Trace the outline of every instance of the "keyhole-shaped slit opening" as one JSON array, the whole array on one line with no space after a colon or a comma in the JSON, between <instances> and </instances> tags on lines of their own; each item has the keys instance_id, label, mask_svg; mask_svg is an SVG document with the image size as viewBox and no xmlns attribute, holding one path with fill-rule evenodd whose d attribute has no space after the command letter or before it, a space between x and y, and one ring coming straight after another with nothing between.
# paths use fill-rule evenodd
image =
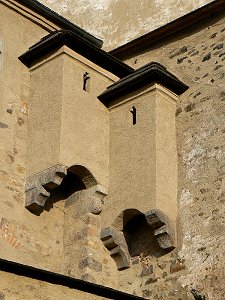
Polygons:
<instances>
[{"instance_id":1,"label":"keyhole-shaped slit opening","mask_svg":"<svg viewBox=\"0 0 225 300\"><path fill-rule=\"evenodd\" d=\"M88 72L85 72L83 75L83 90L89 92L90 90L90 76Z\"/></svg>"},{"instance_id":2,"label":"keyhole-shaped slit opening","mask_svg":"<svg viewBox=\"0 0 225 300\"><path fill-rule=\"evenodd\" d=\"M133 125L135 125L137 121L137 115L136 111L137 113L135 106L132 106L132 110L130 111L132 115L132 119Z\"/></svg>"}]
</instances>

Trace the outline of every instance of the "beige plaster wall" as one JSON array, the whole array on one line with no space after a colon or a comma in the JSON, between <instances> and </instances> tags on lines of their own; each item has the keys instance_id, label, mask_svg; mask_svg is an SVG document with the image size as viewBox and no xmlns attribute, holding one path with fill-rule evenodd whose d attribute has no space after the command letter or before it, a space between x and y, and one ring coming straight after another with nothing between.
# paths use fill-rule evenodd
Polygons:
<instances>
[{"instance_id":1,"label":"beige plaster wall","mask_svg":"<svg viewBox=\"0 0 225 300\"><path fill-rule=\"evenodd\" d=\"M86 60L66 47L62 47L60 50L46 58L42 62L31 68L31 84L32 94L29 112L28 149L29 175L35 174L53 166L59 164L69 167L75 165L81 165L88 169L99 183L108 187L109 143L109 116L107 108L97 99L97 95L104 91L108 85L112 84L117 77ZM88 73L90 83L87 90L83 90L83 77L85 73Z\"/></svg>"},{"instance_id":2,"label":"beige plaster wall","mask_svg":"<svg viewBox=\"0 0 225 300\"><path fill-rule=\"evenodd\" d=\"M1 139L0 152L1 157L0 168L0 254L1 258L18 262L61 273L69 274L70 270L76 267L70 254L66 252L64 243L71 232L66 229L69 224L65 218L65 201L50 203L40 215L34 215L25 208L25 184L28 176L55 162L56 157L69 166L78 160L82 163L82 158L74 157L73 149L77 147L77 143L69 133L68 122L74 131L73 121L79 110L77 99L78 94L85 111L90 117L87 121L81 113L77 119L80 125L80 133L85 144L80 144L81 152L88 160L91 170L100 182L108 187L108 111L96 98L116 77L77 55L75 66L71 53L66 57L50 63L47 67L43 66L42 73L32 72L18 60L19 56L51 30L52 24L43 29L42 18L38 20L27 11L17 8L8 7L0 3L0 38L1 44L0 63L0 135ZM102 271L99 278L106 284L115 286L116 278L109 278L111 274L109 270L115 271L115 266L108 262L108 253L101 243L98 228L97 243L102 252L99 264L103 264ZM83 235L83 244L93 242L88 240L94 226L89 229L90 224L81 221L82 226L76 228L78 237ZM87 70L91 76L90 92L82 92L83 74ZM68 141L59 158L61 124L65 135L62 138L62 142ZM96 154L96 148L86 142L94 139L99 146ZM71 76L78 80L78 86L71 81ZM64 101L63 116L64 120L61 119L62 101ZM34 82L40 87L34 90L31 86ZM28 135L28 122L33 123L33 128L29 128ZM72 231L71 241L76 243L75 238ZM89 251L85 251L80 255L89 255ZM90 148L91 153L87 157L87 152ZM67 148L72 152L67 155ZM93 164L93 156L97 158ZM97 118L91 114L97 113ZM62 74L66 75L62 81ZM37 23L41 22L41 28ZM92 126L87 127L88 122ZM86 268L82 269L83 274ZM37 141L35 146L35 136ZM40 159L44 156L44 161Z\"/></svg>"},{"instance_id":3,"label":"beige plaster wall","mask_svg":"<svg viewBox=\"0 0 225 300\"><path fill-rule=\"evenodd\" d=\"M112 84L117 77L105 71L99 67L83 59L79 60L69 55L65 55L64 58L62 114L61 118L62 122L62 128L60 146L60 163L69 166L77 164L84 166L91 172L98 182L108 188L109 142L109 116L107 108L97 99L97 95L104 91L108 85ZM83 89L83 75L87 72L89 75L89 86L85 92Z\"/></svg>"},{"instance_id":4,"label":"beige plaster wall","mask_svg":"<svg viewBox=\"0 0 225 300\"><path fill-rule=\"evenodd\" d=\"M59 220L63 215L59 204L58 208L51 210L51 217L49 217L49 213L45 212L39 217L33 215L24 208L25 196L25 184L27 173L27 140L28 110L30 98L30 75L29 71L17 58L48 32L23 15L0 3L0 38L2 47L1 54L0 89L0 137L1 141L0 148L0 242L0 256L9 260L13 260L28 264L59 271L62 257L62 234L63 230L62 225Z\"/></svg>"},{"instance_id":5,"label":"beige plaster wall","mask_svg":"<svg viewBox=\"0 0 225 300\"><path fill-rule=\"evenodd\" d=\"M28 113L28 176L36 174L59 163L61 128L62 103L63 91L63 69L64 61L62 56L57 56L48 61L31 70L31 92L30 103Z\"/></svg>"},{"instance_id":6,"label":"beige plaster wall","mask_svg":"<svg viewBox=\"0 0 225 300\"><path fill-rule=\"evenodd\" d=\"M88 300L92 299L95 300L103 300L107 298L95 295L60 285L53 284L42 281L37 280L0 271L0 298L3 300L28 300L32 299L45 300L54 300L58 299L75 300L73 299Z\"/></svg>"},{"instance_id":7,"label":"beige plaster wall","mask_svg":"<svg viewBox=\"0 0 225 300\"><path fill-rule=\"evenodd\" d=\"M82 28L104 40L104 48L108 50L112 49L165 24L198 8L208 3L212 2L212 0L178 0L168 0L167 2L160 0L140 0L136 1L126 0L76 0L39 0L44 4L61 14Z\"/></svg>"},{"instance_id":8,"label":"beige plaster wall","mask_svg":"<svg viewBox=\"0 0 225 300\"><path fill-rule=\"evenodd\" d=\"M177 155L176 142L175 115L177 96L168 90L157 84L153 84L118 100L120 102L114 104L109 108L110 116L110 143L109 194L103 210L102 218L105 227L110 226L117 217L126 209L136 209L144 213L152 209L158 209L166 215L171 223L174 232L177 215ZM131 111L133 106L136 108L136 124L133 124L133 119Z\"/></svg>"}]
</instances>

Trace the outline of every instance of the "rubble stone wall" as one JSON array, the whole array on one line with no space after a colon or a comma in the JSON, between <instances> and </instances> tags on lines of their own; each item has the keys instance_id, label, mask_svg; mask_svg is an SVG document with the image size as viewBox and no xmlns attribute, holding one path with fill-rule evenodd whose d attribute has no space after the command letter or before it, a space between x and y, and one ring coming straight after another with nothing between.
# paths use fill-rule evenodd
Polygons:
<instances>
[{"instance_id":1,"label":"rubble stone wall","mask_svg":"<svg viewBox=\"0 0 225 300\"><path fill-rule=\"evenodd\" d=\"M177 105L176 115L177 141L179 164L178 191L178 247L170 253L161 257L150 256L133 258L131 269L121 272L121 286L143 295L148 299L193 299L193 295L189 292L194 289L193 293L201 295L201 299L220 300L224 299L224 237L225 230L224 207L225 192L224 161L225 108L224 104L225 98L225 88L224 84L225 74L225 20L223 11L212 18L191 27L187 30L163 40L141 54L137 54L126 62L136 68L152 61L156 61L162 64L190 87L181 97Z\"/></svg>"}]
</instances>

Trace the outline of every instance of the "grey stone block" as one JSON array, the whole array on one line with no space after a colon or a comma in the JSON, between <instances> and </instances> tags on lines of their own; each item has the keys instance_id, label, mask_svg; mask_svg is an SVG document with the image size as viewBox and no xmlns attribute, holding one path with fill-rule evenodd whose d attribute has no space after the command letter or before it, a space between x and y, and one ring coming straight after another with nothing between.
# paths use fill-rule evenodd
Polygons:
<instances>
[{"instance_id":1,"label":"grey stone block","mask_svg":"<svg viewBox=\"0 0 225 300\"><path fill-rule=\"evenodd\" d=\"M154 235L156 238L159 244L160 248L165 249L169 249L174 248L174 245L172 237L172 233L170 229L169 228L167 219L165 215L160 211L155 209L156 210L151 210L145 213L146 220L149 225L153 230L154 228Z\"/></svg>"},{"instance_id":2,"label":"grey stone block","mask_svg":"<svg viewBox=\"0 0 225 300\"><path fill-rule=\"evenodd\" d=\"M112 227L107 227L109 228L104 228L101 233L101 239L104 245L110 252L111 257L113 258L117 266L118 270L120 270L125 269L130 267L130 257L126 241L124 236L123 233Z\"/></svg>"},{"instance_id":3,"label":"grey stone block","mask_svg":"<svg viewBox=\"0 0 225 300\"><path fill-rule=\"evenodd\" d=\"M94 257L89 256L84 259L80 261L79 266L80 269L89 268L97 272L103 271L102 270L102 266L101 262L98 261L93 258Z\"/></svg>"},{"instance_id":4,"label":"grey stone block","mask_svg":"<svg viewBox=\"0 0 225 300\"><path fill-rule=\"evenodd\" d=\"M25 207L31 211L31 212L35 212L41 208L43 208L47 199L50 195L50 191L54 189L60 185L64 177L66 176L67 172L67 168L61 165L57 165L29 177L27 180L25 188L26 198Z\"/></svg>"}]
</instances>

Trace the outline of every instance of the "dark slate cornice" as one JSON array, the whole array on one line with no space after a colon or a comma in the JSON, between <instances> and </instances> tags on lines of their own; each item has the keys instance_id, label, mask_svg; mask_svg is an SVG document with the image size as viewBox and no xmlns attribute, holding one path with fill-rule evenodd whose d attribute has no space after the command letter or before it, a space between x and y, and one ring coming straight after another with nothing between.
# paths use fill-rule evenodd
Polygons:
<instances>
[{"instance_id":1,"label":"dark slate cornice","mask_svg":"<svg viewBox=\"0 0 225 300\"><path fill-rule=\"evenodd\" d=\"M130 67L121 61L117 59L103 50L97 47L90 43L85 39L71 31L66 31L60 30L48 35L36 44L28 49L29 50L19 57L20 61L29 67L39 60L53 51L54 51L65 45L97 65L114 74L120 78L124 77L133 72L133 68Z\"/></svg>"},{"instance_id":2,"label":"dark slate cornice","mask_svg":"<svg viewBox=\"0 0 225 300\"><path fill-rule=\"evenodd\" d=\"M79 35L91 43L100 48L102 47L103 43L103 41L87 32L74 24L65 18L55 12L36 0L17 0L15 1L21 4L49 20L60 27L60 28L65 30L69 30Z\"/></svg>"},{"instance_id":3,"label":"dark slate cornice","mask_svg":"<svg viewBox=\"0 0 225 300\"><path fill-rule=\"evenodd\" d=\"M109 299L122 300L131 300L133 299L140 300L144 298L136 296L127 293L110 288L99 285L78 279L73 278L63 275L40 269L25 265L10 261L2 259L0 259L0 270L9 273L30 278L37 280L46 282L57 285L69 287L71 289L78 290Z\"/></svg>"},{"instance_id":4,"label":"dark slate cornice","mask_svg":"<svg viewBox=\"0 0 225 300\"><path fill-rule=\"evenodd\" d=\"M152 62L148 64L134 71L134 72L118 81L112 85L108 87L106 91L97 97L101 102L107 106L109 106L112 101L124 96L146 86L152 83L158 83L167 88L176 94L180 95L185 92L188 88L188 86L182 82L165 68L165 67L160 64L156 62Z\"/></svg>"},{"instance_id":5,"label":"dark slate cornice","mask_svg":"<svg viewBox=\"0 0 225 300\"><path fill-rule=\"evenodd\" d=\"M225 0L215 0L206 5L203 6L173 21L162 26L131 41L108 52L113 55L119 59L124 60L139 54L143 52L148 50L154 44L183 30L187 30L191 26L198 23L205 19L210 17L215 14L221 11L225 10Z\"/></svg>"}]
</instances>

